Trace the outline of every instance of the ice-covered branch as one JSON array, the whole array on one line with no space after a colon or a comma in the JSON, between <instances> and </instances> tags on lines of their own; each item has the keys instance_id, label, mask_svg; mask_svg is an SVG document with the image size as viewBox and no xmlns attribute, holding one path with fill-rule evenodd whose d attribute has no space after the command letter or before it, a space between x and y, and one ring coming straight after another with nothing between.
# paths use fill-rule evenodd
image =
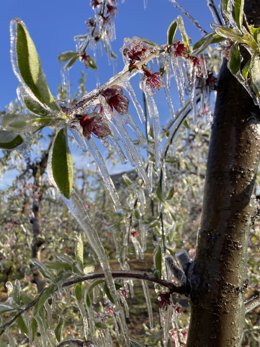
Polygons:
<instances>
[{"instance_id":1,"label":"ice-covered branch","mask_svg":"<svg viewBox=\"0 0 260 347\"><path fill-rule=\"evenodd\" d=\"M147 273L143 272L133 271L135 272L129 271L113 271L111 272L113 279L136 279L158 284L164 287L168 288L170 294L174 293L188 295L188 290L186 285L180 286L176 286L170 281L159 278ZM48 289L48 286L42 290L38 296L23 308L18 311L12 318L5 323L0 326L0 335L2 335L6 329L12 325L18 317L19 317L24 313L28 311L38 303ZM62 287L65 288L81 282L94 280L97 279L105 279L105 272L96 272L98 273L93 273L79 277L73 278L63 283ZM58 287L55 289L58 290Z\"/></svg>"},{"instance_id":2,"label":"ice-covered branch","mask_svg":"<svg viewBox=\"0 0 260 347\"><path fill-rule=\"evenodd\" d=\"M158 278L150 274L144 272L134 271L135 272L129 271L112 271L112 277L115 279L137 279L146 281L154 283L156 283L169 289L170 293L187 294L187 288L184 286L176 286L170 281ZM79 277L72 279L68 281L63 284L63 287L67 287L77 283L86 281L90 280L101 279L105 278L105 274L102 272L96 272L98 273L94 273Z\"/></svg>"},{"instance_id":3,"label":"ice-covered branch","mask_svg":"<svg viewBox=\"0 0 260 347\"><path fill-rule=\"evenodd\" d=\"M94 99L100 95L102 91L114 85L120 85L126 80L133 77L142 67L144 65L156 58L158 58L161 53L166 52L167 46L159 47L161 46L153 46L153 50L149 56L138 62L134 63L134 69L131 69L130 64L126 65L123 70L108 80L107 82L83 96L70 110L72 115L75 114L82 113L90 101Z\"/></svg>"}]
</instances>

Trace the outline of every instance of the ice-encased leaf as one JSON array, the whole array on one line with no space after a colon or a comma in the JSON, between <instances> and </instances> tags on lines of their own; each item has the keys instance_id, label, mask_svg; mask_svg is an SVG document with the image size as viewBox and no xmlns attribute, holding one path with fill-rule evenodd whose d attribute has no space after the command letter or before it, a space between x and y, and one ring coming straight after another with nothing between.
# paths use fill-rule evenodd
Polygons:
<instances>
[{"instance_id":1,"label":"ice-encased leaf","mask_svg":"<svg viewBox=\"0 0 260 347\"><path fill-rule=\"evenodd\" d=\"M1 118L1 125L3 129L7 131L19 133L28 132L34 131L38 129L46 126L50 123L52 119L44 117L37 117L33 115L29 114L28 115L20 114L4 114Z\"/></svg>"},{"instance_id":2,"label":"ice-encased leaf","mask_svg":"<svg viewBox=\"0 0 260 347\"><path fill-rule=\"evenodd\" d=\"M47 108L35 98L28 94L23 86L19 86L17 89L17 95L18 99L22 105L26 108L31 112L42 117L51 116L51 112L49 108Z\"/></svg>"},{"instance_id":3,"label":"ice-encased leaf","mask_svg":"<svg viewBox=\"0 0 260 347\"><path fill-rule=\"evenodd\" d=\"M240 66L242 59L240 52L239 45L235 43L232 47L231 49L230 56L228 64L228 67L231 73L235 76L240 70Z\"/></svg>"},{"instance_id":4,"label":"ice-encased leaf","mask_svg":"<svg viewBox=\"0 0 260 347\"><path fill-rule=\"evenodd\" d=\"M193 55L197 55L204 51L210 44L218 43L224 40L224 38L214 32L207 34L194 44L193 49Z\"/></svg>"},{"instance_id":5,"label":"ice-encased leaf","mask_svg":"<svg viewBox=\"0 0 260 347\"><path fill-rule=\"evenodd\" d=\"M76 246L76 252L75 250L77 260L79 261L82 266L83 266L84 260L84 246L83 242L82 235L79 235L77 239Z\"/></svg>"},{"instance_id":6,"label":"ice-encased leaf","mask_svg":"<svg viewBox=\"0 0 260 347\"><path fill-rule=\"evenodd\" d=\"M244 8L244 0L234 0L234 16L235 22L236 22L238 27L241 28L243 20Z\"/></svg>"},{"instance_id":7,"label":"ice-encased leaf","mask_svg":"<svg viewBox=\"0 0 260 347\"><path fill-rule=\"evenodd\" d=\"M260 56L258 55L257 55L253 58L252 59L252 67L250 72L252 83L253 89L258 99L258 104L260 104Z\"/></svg>"},{"instance_id":8,"label":"ice-encased leaf","mask_svg":"<svg viewBox=\"0 0 260 347\"><path fill-rule=\"evenodd\" d=\"M62 53L58 56L58 60L61 62L65 62L77 56L78 58L79 54L78 52L71 51L67 51Z\"/></svg>"},{"instance_id":9,"label":"ice-encased leaf","mask_svg":"<svg viewBox=\"0 0 260 347\"><path fill-rule=\"evenodd\" d=\"M16 321L17 324L22 333L26 334L27 336L29 332L29 330L25 321L22 315L18 317Z\"/></svg>"},{"instance_id":10,"label":"ice-encased leaf","mask_svg":"<svg viewBox=\"0 0 260 347\"><path fill-rule=\"evenodd\" d=\"M51 169L54 183L62 194L67 198L69 198L71 194L73 183L73 163L71 154L69 149L66 129L61 129L57 134L53 142L51 150Z\"/></svg>"},{"instance_id":11,"label":"ice-encased leaf","mask_svg":"<svg viewBox=\"0 0 260 347\"><path fill-rule=\"evenodd\" d=\"M175 36L178 26L178 24L176 20L172 22L169 26L167 32L167 42L170 46L173 43Z\"/></svg>"},{"instance_id":12,"label":"ice-encased leaf","mask_svg":"<svg viewBox=\"0 0 260 347\"><path fill-rule=\"evenodd\" d=\"M51 109L56 111L59 109L55 101L53 96L50 91L43 72L41 66L40 60L35 46L27 29L25 25L19 18L16 18L11 21L11 56L12 66L15 74L22 85L27 87L36 99L40 101L43 105L47 105Z\"/></svg>"},{"instance_id":13,"label":"ice-encased leaf","mask_svg":"<svg viewBox=\"0 0 260 347\"><path fill-rule=\"evenodd\" d=\"M23 141L23 138L19 135L8 131L0 130L0 148L3 149L13 149L20 145Z\"/></svg>"}]
</instances>

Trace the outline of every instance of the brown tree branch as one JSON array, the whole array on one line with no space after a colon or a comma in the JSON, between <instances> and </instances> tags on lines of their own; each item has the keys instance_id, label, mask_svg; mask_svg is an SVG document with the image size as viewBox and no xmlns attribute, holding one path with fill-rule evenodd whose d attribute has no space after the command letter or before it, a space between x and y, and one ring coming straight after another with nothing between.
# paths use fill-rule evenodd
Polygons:
<instances>
[{"instance_id":1,"label":"brown tree branch","mask_svg":"<svg viewBox=\"0 0 260 347\"><path fill-rule=\"evenodd\" d=\"M137 272L125 271L112 271L112 275L114 279L136 279L143 280L158 284L169 289L170 294L176 293L186 295L188 295L188 288L186 285L180 286L176 286L170 281L154 277L153 275L146 273L135 271ZM0 337L4 332L4 331L14 323L16 319L36 305L42 296L48 288L48 286L41 291L39 295L22 309L21 309L9 320L5 323L0 326ZM94 273L86 275L71 279L63 283L62 287L68 287L74 284L82 282L87 281L98 279L105 279L105 274L102 272L98 273Z\"/></svg>"}]
</instances>

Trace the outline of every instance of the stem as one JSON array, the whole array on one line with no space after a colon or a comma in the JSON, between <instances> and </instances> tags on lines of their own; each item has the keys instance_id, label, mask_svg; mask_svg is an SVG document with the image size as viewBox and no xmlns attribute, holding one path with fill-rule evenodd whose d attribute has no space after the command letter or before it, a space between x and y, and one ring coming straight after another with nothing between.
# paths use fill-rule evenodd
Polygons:
<instances>
[{"instance_id":1,"label":"stem","mask_svg":"<svg viewBox=\"0 0 260 347\"><path fill-rule=\"evenodd\" d=\"M176 286L170 281L154 277L152 274L145 273L136 271L137 272L127 271L113 271L111 276L115 279L137 279L159 284L164 287L168 288L170 293L176 293L186 295L188 295L188 289L186 285L180 286ZM0 327L0 337L4 333L5 329L11 326L15 321L19 317L37 304L40 299L44 293L48 288L48 286L41 291L39 295L22 309L19 310L16 315L2 325ZM62 287L68 287L77 283L98 279L105 279L105 274L102 272L98 273L94 273L83 276L77 277L78 278L73 278L63 283Z\"/></svg>"},{"instance_id":2,"label":"stem","mask_svg":"<svg viewBox=\"0 0 260 347\"><path fill-rule=\"evenodd\" d=\"M84 110L90 101L95 98L103 91L109 87L113 85L120 84L124 80L128 78L132 77L137 74L142 67L142 66L155 58L159 57L160 54L167 51L167 46L156 46L149 56L147 58L140 62L135 63L135 69L130 71L129 69L129 65L126 65L123 70L119 72L119 73L108 80L108 81L98 88L97 88L83 96L74 106L70 109L71 115L77 114L81 114Z\"/></svg>"}]
</instances>

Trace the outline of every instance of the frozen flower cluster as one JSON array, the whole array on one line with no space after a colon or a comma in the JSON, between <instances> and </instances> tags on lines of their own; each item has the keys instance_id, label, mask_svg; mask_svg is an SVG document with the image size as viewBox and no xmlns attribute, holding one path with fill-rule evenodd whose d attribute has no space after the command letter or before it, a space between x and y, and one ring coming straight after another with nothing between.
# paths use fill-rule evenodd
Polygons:
<instances>
[{"instance_id":1,"label":"frozen flower cluster","mask_svg":"<svg viewBox=\"0 0 260 347\"><path fill-rule=\"evenodd\" d=\"M153 49L153 46L148 43L137 37L133 37L135 38L127 38L124 40L124 44L122 48L122 52L125 63L129 63L132 67L136 63L141 61L148 57L151 53Z\"/></svg>"},{"instance_id":2,"label":"frozen flower cluster","mask_svg":"<svg viewBox=\"0 0 260 347\"><path fill-rule=\"evenodd\" d=\"M123 94L123 90L119 85L115 85L101 91L99 95L103 97L102 103L96 105L93 111L88 112L82 115L77 115L75 116L79 121L83 134L86 138L90 138L92 134L101 139L108 137L111 133L106 115L112 115L114 111L115 111L122 115L127 114L128 110L129 102L128 98Z\"/></svg>"}]
</instances>

